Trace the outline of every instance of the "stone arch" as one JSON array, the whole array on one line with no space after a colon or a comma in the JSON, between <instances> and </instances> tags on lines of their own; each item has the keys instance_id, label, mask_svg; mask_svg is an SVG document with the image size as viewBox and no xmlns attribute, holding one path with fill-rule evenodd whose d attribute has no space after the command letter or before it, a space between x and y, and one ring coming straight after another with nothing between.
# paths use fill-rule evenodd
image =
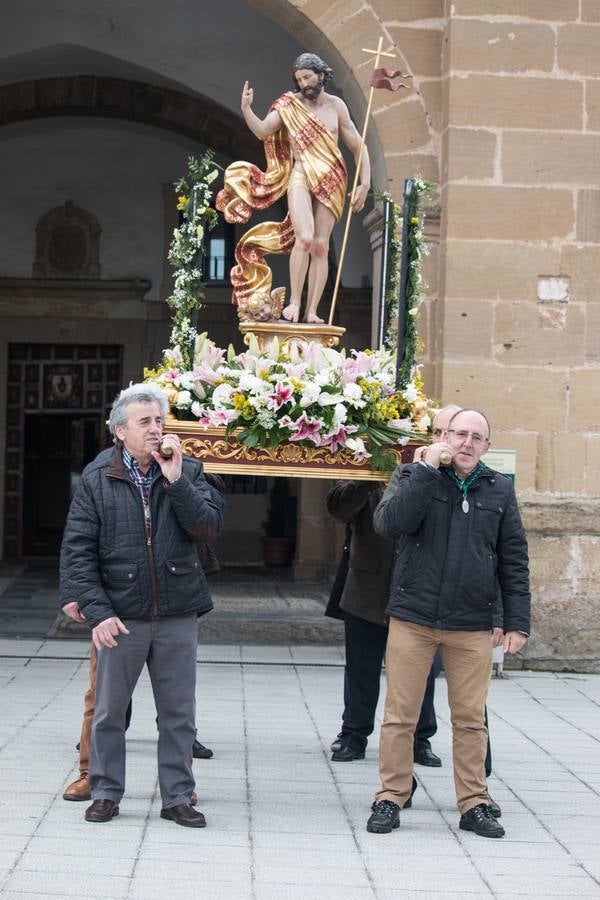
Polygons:
<instances>
[{"instance_id":1,"label":"stone arch","mask_svg":"<svg viewBox=\"0 0 600 900\"><path fill-rule=\"evenodd\" d=\"M329 5L319 0L247 0L248 4L296 35L310 49L326 58L336 72L335 83L342 91L356 118L365 115L371 68L362 47L375 48L380 35L383 39L383 49L395 53L398 58L381 62L412 74L412 88L395 94L384 91L375 91L368 141L374 158L374 184L391 192L396 200L401 196L405 179L413 176L418 171L429 180L439 182L439 161L441 141L442 41L445 20L442 0L333 0Z\"/></svg>"},{"instance_id":2,"label":"stone arch","mask_svg":"<svg viewBox=\"0 0 600 900\"><path fill-rule=\"evenodd\" d=\"M84 116L123 119L173 131L212 148L230 158L242 158L257 162L257 142L246 129L241 129L239 117L209 98L152 84L112 77L89 75L76 75L45 78L0 86L0 125L54 116Z\"/></svg>"}]
</instances>

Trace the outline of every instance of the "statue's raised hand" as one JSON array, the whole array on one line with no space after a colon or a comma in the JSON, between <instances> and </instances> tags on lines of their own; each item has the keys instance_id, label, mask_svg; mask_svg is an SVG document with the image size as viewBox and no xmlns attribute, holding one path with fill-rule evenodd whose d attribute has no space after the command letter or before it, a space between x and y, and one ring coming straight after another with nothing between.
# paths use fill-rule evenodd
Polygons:
<instances>
[{"instance_id":1,"label":"statue's raised hand","mask_svg":"<svg viewBox=\"0 0 600 900\"><path fill-rule=\"evenodd\" d=\"M245 81L242 91L241 102L241 107L242 111L251 107L253 102L253 89L249 86L249 82Z\"/></svg>"}]
</instances>

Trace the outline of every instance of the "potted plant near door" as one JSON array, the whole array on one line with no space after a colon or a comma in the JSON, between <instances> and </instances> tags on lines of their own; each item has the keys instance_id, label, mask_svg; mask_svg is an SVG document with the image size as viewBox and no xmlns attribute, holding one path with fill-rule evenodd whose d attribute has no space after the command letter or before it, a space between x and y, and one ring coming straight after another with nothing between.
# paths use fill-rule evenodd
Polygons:
<instances>
[{"instance_id":1,"label":"potted plant near door","mask_svg":"<svg viewBox=\"0 0 600 900\"><path fill-rule=\"evenodd\" d=\"M294 548L294 538L289 535L288 525L290 518L290 513L295 507L294 498L290 498L288 482L286 478L275 478L270 494L267 518L263 523L265 534L263 541L263 560L266 567L284 567L290 565Z\"/></svg>"}]
</instances>

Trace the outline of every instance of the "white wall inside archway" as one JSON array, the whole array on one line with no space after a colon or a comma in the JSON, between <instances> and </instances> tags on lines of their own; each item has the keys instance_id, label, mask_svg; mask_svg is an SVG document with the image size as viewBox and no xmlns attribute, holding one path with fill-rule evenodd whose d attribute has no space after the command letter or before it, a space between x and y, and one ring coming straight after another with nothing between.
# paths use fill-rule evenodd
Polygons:
<instances>
[{"instance_id":1,"label":"white wall inside archway","mask_svg":"<svg viewBox=\"0 0 600 900\"><path fill-rule=\"evenodd\" d=\"M95 74L146 81L203 95L238 113L241 84L249 77L255 89L255 110L264 115L272 99L291 86L291 62L303 48L292 35L265 16L237 0L224 0L211 6L187 0L172 5L160 0L146 0L140 4L107 0L101 6L91 0L23 0L4 14L0 84L58 75ZM34 236L32 225L43 212L69 198L95 213L103 228L103 276L108 278L125 256L129 266L117 274L130 273L153 280L152 297L158 296L162 263L155 257L162 254L162 217L156 218L162 183L173 180L184 170L186 154L201 149L177 135L110 120L51 119L41 122L7 126L3 132L5 155L2 168L9 193L2 192L0 217L15 237L0 252L0 275L30 274ZM353 225L343 277L346 287L362 286L372 275L368 237L358 218ZM26 160L33 179L24 184L14 176L18 160ZM129 185L137 188L128 205L122 201ZM342 226L338 226L333 242L339 252ZM20 204L14 205L17 185L21 188Z\"/></svg>"},{"instance_id":2,"label":"white wall inside archway","mask_svg":"<svg viewBox=\"0 0 600 900\"><path fill-rule=\"evenodd\" d=\"M173 181L185 167L187 154L198 149L193 142L165 131L116 120L62 118L6 126L3 131L3 165L0 171L0 230L11 238L0 245L0 273L5 276L30 278L35 246L35 226L45 212L70 200L92 213L101 224L101 278L146 277L152 280L151 299L156 299L163 276L164 218L162 185Z\"/></svg>"}]
</instances>

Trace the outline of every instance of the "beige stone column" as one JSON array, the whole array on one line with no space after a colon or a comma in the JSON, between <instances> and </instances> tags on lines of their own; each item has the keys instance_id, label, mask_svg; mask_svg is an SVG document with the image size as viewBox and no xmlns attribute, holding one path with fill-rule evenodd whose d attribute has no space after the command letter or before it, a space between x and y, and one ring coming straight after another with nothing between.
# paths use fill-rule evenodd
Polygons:
<instances>
[{"instance_id":1,"label":"beige stone column","mask_svg":"<svg viewBox=\"0 0 600 900\"><path fill-rule=\"evenodd\" d=\"M297 539L293 571L295 580L320 581L332 577L337 565L341 544L335 522L328 514L325 503L325 497L333 482L328 479L299 479Z\"/></svg>"}]
</instances>

